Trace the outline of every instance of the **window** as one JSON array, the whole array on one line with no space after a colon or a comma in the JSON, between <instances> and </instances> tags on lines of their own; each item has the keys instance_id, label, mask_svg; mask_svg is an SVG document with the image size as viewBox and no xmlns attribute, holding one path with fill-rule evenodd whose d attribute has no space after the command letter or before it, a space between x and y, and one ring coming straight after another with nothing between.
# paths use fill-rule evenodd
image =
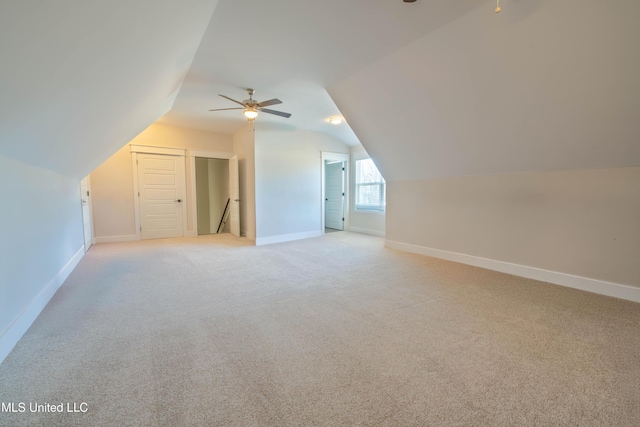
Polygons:
<instances>
[{"instance_id":1,"label":"window","mask_svg":"<svg viewBox=\"0 0 640 427\"><path fill-rule=\"evenodd\" d=\"M365 159L356 161L355 194L355 209L365 211L384 212L386 204L386 192L384 179L371 159Z\"/></svg>"}]
</instances>

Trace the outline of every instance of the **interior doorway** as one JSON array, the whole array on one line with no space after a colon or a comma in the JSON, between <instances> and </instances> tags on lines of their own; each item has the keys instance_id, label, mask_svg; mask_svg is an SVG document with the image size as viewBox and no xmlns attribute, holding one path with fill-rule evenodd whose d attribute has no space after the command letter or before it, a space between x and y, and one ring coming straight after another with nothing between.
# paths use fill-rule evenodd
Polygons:
<instances>
[{"instance_id":1,"label":"interior doorway","mask_svg":"<svg viewBox=\"0 0 640 427\"><path fill-rule=\"evenodd\" d=\"M345 230L348 219L348 178L349 158L349 154L322 152L322 221L323 233L327 233Z\"/></svg>"},{"instance_id":2,"label":"interior doorway","mask_svg":"<svg viewBox=\"0 0 640 427\"><path fill-rule=\"evenodd\" d=\"M325 160L325 229L342 231L344 230L344 208L345 190L344 186L345 182L344 176L345 174L345 161Z\"/></svg>"},{"instance_id":3,"label":"interior doorway","mask_svg":"<svg viewBox=\"0 0 640 427\"><path fill-rule=\"evenodd\" d=\"M238 156L231 152L224 152L200 150L190 150L190 185L189 185L191 197L189 202L190 206L190 222L193 226L192 231L194 236L200 234L198 230L198 204L200 204L203 212L204 210L203 203L198 201L199 197L197 194L196 159L203 158L197 162L203 165L206 160L216 160L221 167L226 164L227 178L225 187L223 183L222 191L226 190L227 197L224 201L226 206L228 200L228 211L224 216L225 227L224 228L225 232L228 230L233 236L240 237L240 204L241 202L239 194L239 165ZM209 232L205 234L213 234L217 233L224 208L219 217L210 211L209 216ZM200 217L204 222L208 216L204 213L200 213ZM204 177L204 172L200 172L201 176L201 182ZM217 222L211 219L212 216L217 218ZM209 163L207 162L207 171L209 168ZM207 230L201 229L202 233ZM208 180L209 172L206 175ZM202 191L203 184L200 185Z\"/></svg>"},{"instance_id":4,"label":"interior doorway","mask_svg":"<svg viewBox=\"0 0 640 427\"><path fill-rule=\"evenodd\" d=\"M85 254L93 244L93 238L92 215L91 209L90 188L89 175L80 181L82 211L83 223L84 240Z\"/></svg>"},{"instance_id":5,"label":"interior doorway","mask_svg":"<svg viewBox=\"0 0 640 427\"><path fill-rule=\"evenodd\" d=\"M197 220L197 235L227 233L231 231L231 224L230 220L231 212L230 186L229 179L230 175L229 170L229 159L222 159L195 157L196 204Z\"/></svg>"}]
</instances>

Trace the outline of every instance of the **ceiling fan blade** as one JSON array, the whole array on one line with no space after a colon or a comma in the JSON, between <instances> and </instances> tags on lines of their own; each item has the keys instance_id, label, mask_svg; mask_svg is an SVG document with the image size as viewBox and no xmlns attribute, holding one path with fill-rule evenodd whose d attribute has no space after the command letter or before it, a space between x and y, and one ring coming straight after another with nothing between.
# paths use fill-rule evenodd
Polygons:
<instances>
[{"instance_id":1,"label":"ceiling fan blade","mask_svg":"<svg viewBox=\"0 0 640 427\"><path fill-rule=\"evenodd\" d=\"M246 107L245 104L239 101L233 99L224 95L220 94L218 95L220 96L231 101L236 103L244 107Z\"/></svg>"},{"instance_id":2,"label":"ceiling fan blade","mask_svg":"<svg viewBox=\"0 0 640 427\"><path fill-rule=\"evenodd\" d=\"M276 98L273 99L261 102L260 102L256 105L259 107L264 107L272 105L280 104L283 102Z\"/></svg>"},{"instance_id":3,"label":"ceiling fan blade","mask_svg":"<svg viewBox=\"0 0 640 427\"><path fill-rule=\"evenodd\" d=\"M292 115L289 113L287 113L279 111L263 108L259 108L259 111L271 114L277 115L283 117L288 118Z\"/></svg>"},{"instance_id":4,"label":"ceiling fan blade","mask_svg":"<svg viewBox=\"0 0 640 427\"><path fill-rule=\"evenodd\" d=\"M236 107L232 108L225 108L217 109L207 110L210 111L215 111L232 110L243 110L244 108L245 107L239 108L241 107Z\"/></svg>"}]
</instances>

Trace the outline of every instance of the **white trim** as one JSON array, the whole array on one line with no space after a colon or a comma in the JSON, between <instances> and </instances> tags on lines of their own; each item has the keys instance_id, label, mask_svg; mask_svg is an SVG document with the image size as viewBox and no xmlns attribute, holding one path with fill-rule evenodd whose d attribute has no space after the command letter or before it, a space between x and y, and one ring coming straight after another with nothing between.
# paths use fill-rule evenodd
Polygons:
<instances>
[{"instance_id":1,"label":"white trim","mask_svg":"<svg viewBox=\"0 0 640 427\"><path fill-rule=\"evenodd\" d=\"M141 229L140 208L139 204L140 200L139 192L138 179L138 164L137 153L133 152L131 154L133 173L133 186L134 208L134 214L135 232L136 240L141 240Z\"/></svg>"},{"instance_id":2,"label":"white trim","mask_svg":"<svg viewBox=\"0 0 640 427\"><path fill-rule=\"evenodd\" d=\"M88 188L89 194L88 199L89 197L89 203L91 219L91 228L92 236L91 245L95 244L95 230L94 217L93 196L91 188L91 184L90 173L87 177Z\"/></svg>"},{"instance_id":3,"label":"white trim","mask_svg":"<svg viewBox=\"0 0 640 427\"><path fill-rule=\"evenodd\" d=\"M321 210L320 214L321 220L321 233L324 234L325 226L325 160L335 160L345 162L343 174L344 180L344 188L345 190L343 212L344 217L343 226L343 230L347 229L350 222L350 211L349 207L350 193L350 160L351 156L349 154L328 152L321 151Z\"/></svg>"},{"instance_id":4,"label":"white trim","mask_svg":"<svg viewBox=\"0 0 640 427\"><path fill-rule=\"evenodd\" d=\"M357 173L357 162L365 160L372 160L369 156L365 157L354 158L353 163L353 191L353 205L352 212L360 214L361 213L369 214L386 215L386 199L387 183L382 175L378 169L383 181L385 197L385 205L380 208L368 209L364 208L358 208L356 199L358 194ZM380 184L369 183L364 183L367 184L378 185ZM374 164L377 170L377 165Z\"/></svg>"},{"instance_id":5,"label":"white trim","mask_svg":"<svg viewBox=\"0 0 640 427\"><path fill-rule=\"evenodd\" d=\"M359 209L355 208L351 211L354 213L362 214L375 215L384 215L386 214L386 210L375 210Z\"/></svg>"},{"instance_id":6,"label":"white trim","mask_svg":"<svg viewBox=\"0 0 640 427\"><path fill-rule=\"evenodd\" d=\"M25 309L4 332L0 338L0 364L3 361L30 327L57 291L74 269L85 254L85 244L77 251L62 269L56 275L35 297Z\"/></svg>"},{"instance_id":7,"label":"white trim","mask_svg":"<svg viewBox=\"0 0 640 427\"><path fill-rule=\"evenodd\" d=\"M93 218L93 197L91 194L91 183L90 174L81 179L87 179L87 192L89 193L87 197L88 198L89 212L89 217L91 228L91 239L89 248L86 247L86 238L84 246L85 248L85 253L90 249L91 245L95 244L95 230ZM83 234L84 232L84 209L83 211ZM83 196L81 193L81 200Z\"/></svg>"},{"instance_id":8,"label":"white trim","mask_svg":"<svg viewBox=\"0 0 640 427\"><path fill-rule=\"evenodd\" d=\"M287 234L265 237L260 237L256 238L256 245L262 245L278 243L296 240L308 238L318 237L322 235L322 233L319 229L315 231L303 232L297 233Z\"/></svg>"},{"instance_id":9,"label":"white trim","mask_svg":"<svg viewBox=\"0 0 640 427\"><path fill-rule=\"evenodd\" d=\"M94 237L94 243L98 244L101 243L112 243L121 242L136 241L140 240L140 235L124 235L106 236Z\"/></svg>"},{"instance_id":10,"label":"white trim","mask_svg":"<svg viewBox=\"0 0 640 427\"><path fill-rule=\"evenodd\" d=\"M178 177L181 181L180 189L182 194L182 198L185 202L181 204L182 214L182 236L177 237L185 237L189 231L188 228L188 216L187 203L190 203L187 197L187 187L186 183L187 173L187 165L185 153L185 149L167 149L158 147L138 146L131 145L132 149L131 155L133 172L133 187L135 224L136 240L142 240L141 231L140 201L138 175L139 175L138 164L138 153L168 155L181 158L183 170L183 175ZM133 151L134 147L138 148L142 147L149 150L137 151Z\"/></svg>"},{"instance_id":11,"label":"white trim","mask_svg":"<svg viewBox=\"0 0 640 427\"><path fill-rule=\"evenodd\" d=\"M348 154L342 153L324 152L324 150L321 154L322 160L330 160L345 161L349 161L350 159L350 155Z\"/></svg>"},{"instance_id":12,"label":"white trim","mask_svg":"<svg viewBox=\"0 0 640 427\"><path fill-rule=\"evenodd\" d=\"M140 216L138 176L138 160L137 153L158 154L169 155L181 157L186 157L186 149L161 147L130 144L133 175L133 187L135 224L136 240L141 240L141 220ZM188 233L187 226L188 221L187 214L186 175L186 160L184 163L184 175L182 178L182 187L183 197L186 202L182 204L183 216L183 237ZM128 239L117 241L130 241Z\"/></svg>"},{"instance_id":13,"label":"white trim","mask_svg":"<svg viewBox=\"0 0 640 427\"><path fill-rule=\"evenodd\" d=\"M453 252L394 241L385 240L386 247L447 260L466 264L527 278L541 281L594 293L618 298L636 302L640 302L640 288L596 279L589 278L506 262Z\"/></svg>"},{"instance_id":14,"label":"white trim","mask_svg":"<svg viewBox=\"0 0 640 427\"><path fill-rule=\"evenodd\" d=\"M192 196L189 201L190 209L190 218L187 218L187 222L191 222L193 226L193 230L188 230L190 236L192 234L197 235L198 226L197 217L197 201L196 178L196 170L195 161L196 157L193 151L190 151L189 156L190 182L189 191Z\"/></svg>"},{"instance_id":15,"label":"white trim","mask_svg":"<svg viewBox=\"0 0 640 427\"><path fill-rule=\"evenodd\" d=\"M178 156L184 157L186 149L170 148L151 146L135 145L131 144L130 147L132 153L137 153L160 154Z\"/></svg>"},{"instance_id":16,"label":"white trim","mask_svg":"<svg viewBox=\"0 0 640 427\"><path fill-rule=\"evenodd\" d=\"M212 151L198 150L189 150L188 155L192 157L197 157L217 159L231 159L235 154L231 152Z\"/></svg>"},{"instance_id":17,"label":"white trim","mask_svg":"<svg viewBox=\"0 0 640 427\"><path fill-rule=\"evenodd\" d=\"M238 156L234 154L228 161L228 181L229 201L234 203L229 205L229 217L228 215L229 230L231 234L237 237L241 236L241 218L240 205L241 201L240 196L240 166Z\"/></svg>"},{"instance_id":18,"label":"white trim","mask_svg":"<svg viewBox=\"0 0 640 427\"><path fill-rule=\"evenodd\" d=\"M197 212L197 198L195 161L196 157L212 159L225 159L230 161L234 158L237 158L237 154L230 152L197 150L187 150L187 156L189 157L190 175L190 182L189 191L193 196L189 202L191 215L189 219L193 225L194 229L185 231L185 237L192 237L198 235ZM229 196L231 196L231 192L229 188Z\"/></svg>"},{"instance_id":19,"label":"white trim","mask_svg":"<svg viewBox=\"0 0 640 427\"><path fill-rule=\"evenodd\" d=\"M385 232L377 230L349 226L348 231L359 233L372 235L376 236L383 237L385 236Z\"/></svg>"},{"instance_id":20,"label":"white trim","mask_svg":"<svg viewBox=\"0 0 640 427\"><path fill-rule=\"evenodd\" d=\"M187 160L184 156L182 160L183 174L181 180L181 190L184 202L185 203L181 203L182 211L182 219L183 217L182 226L182 237L186 236L188 232L188 212L187 205L189 201L187 197L187 169ZM194 228L196 226L194 223ZM192 197L195 198L195 195Z\"/></svg>"}]
</instances>

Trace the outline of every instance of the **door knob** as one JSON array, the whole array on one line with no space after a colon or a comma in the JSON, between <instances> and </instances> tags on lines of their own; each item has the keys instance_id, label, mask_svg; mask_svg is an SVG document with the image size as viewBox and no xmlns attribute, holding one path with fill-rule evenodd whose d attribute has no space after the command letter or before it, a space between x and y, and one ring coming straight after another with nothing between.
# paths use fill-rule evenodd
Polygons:
<instances>
[{"instance_id":1,"label":"door knob","mask_svg":"<svg viewBox=\"0 0 640 427\"><path fill-rule=\"evenodd\" d=\"M176 202L181 203L182 201L182 199L177 199Z\"/></svg>"}]
</instances>

